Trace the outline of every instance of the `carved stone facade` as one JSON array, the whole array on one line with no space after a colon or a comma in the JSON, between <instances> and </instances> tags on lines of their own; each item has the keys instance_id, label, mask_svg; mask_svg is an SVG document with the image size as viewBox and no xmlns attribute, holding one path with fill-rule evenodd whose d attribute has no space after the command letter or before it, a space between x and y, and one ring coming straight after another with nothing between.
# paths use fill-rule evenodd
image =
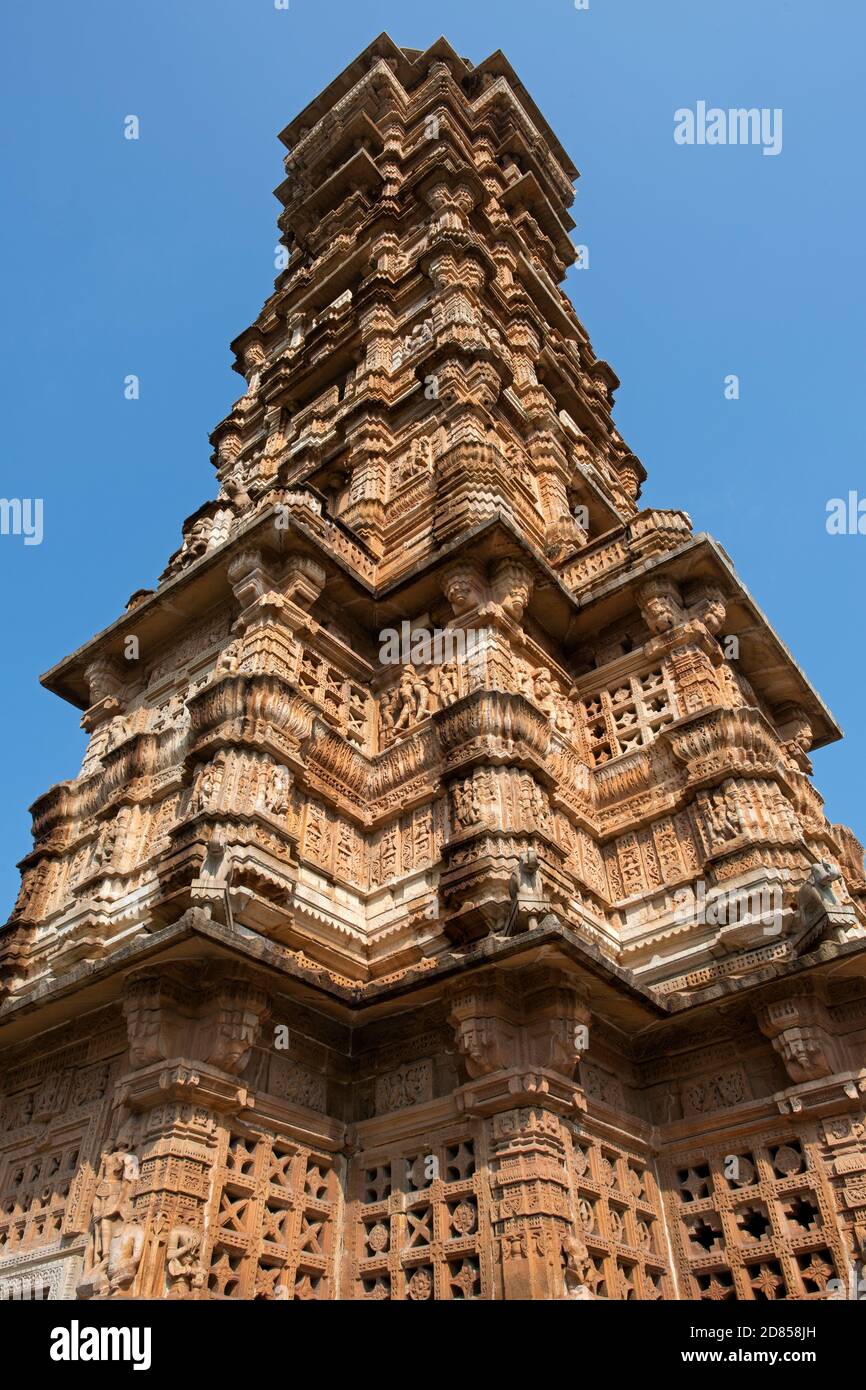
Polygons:
<instances>
[{"instance_id":1,"label":"carved stone facade","mask_svg":"<svg viewBox=\"0 0 866 1390\"><path fill-rule=\"evenodd\" d=\"M245 391L212 435L218 492L191 517L156 589L136 592L119 620L47 674L44 684L82 710L89 741L80 775L37 798L20 896L0 937L0 1298L33 1281L51 1299L826 1299L866 1253L866 892L862 849L848 828L829 824L810 778L809 752L840 736L832 718L742 586L723 551L680 512L639 508L643 469L610 418L616 375L595 353L560 283L570 262L574 166L501 53L473 67L442 39L422 54L381 37L283 132L287 177L278 190L286 265L259 317L233 344Z\"/></svg>"}]
</instances>

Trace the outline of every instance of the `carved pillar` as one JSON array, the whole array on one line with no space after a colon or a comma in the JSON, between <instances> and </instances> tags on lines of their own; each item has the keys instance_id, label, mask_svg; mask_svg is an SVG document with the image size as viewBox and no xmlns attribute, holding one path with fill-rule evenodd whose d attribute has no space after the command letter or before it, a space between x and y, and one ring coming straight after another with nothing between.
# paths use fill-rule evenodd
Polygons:
<instances>
[{"instance_id":1,"label":"carved pillar","mask_svg":"<svg viewBox=\"0 0 866 1390\"><path fill-rule=\"evenodd\" d=\"M556 563L585 539L585 531L578 526L570 509L567 488L569 471L567 454L551 432L541 431L528 439L528 449L537 470L541 507L545 522L544 543L546 556Z\"/></svg>"},{"instance_id":2,"label":"carved pillar","mask_svg":"<svg viewBox=\"0 0 866 1390\"><path fill-rule=\"evenodd\" d=\"M854 1288L845 1289L847 1296L861 1298L866 1294L866 1113L863 1108L863 1097L856 1082L849 1084L851 1105L848 1112L825 1118L822 1123L825 1156L831 1179L839 1224L848 1243L852 1269L846 1273L854 1275Z\"/></svg>"},{"instance_id":3,"label":"carved pillar","mask_svg":"<svg viewBox=\"0 0 866 1390\"><path fill-rule=\"evenodd\" d=\"M383 538L386 522L386 456L393 443L391 432L373 414L363 418L347 435L347 443L351 465L351 478L348 501L341 518L356 532L375 555L380 556L383 552Z\"/></svg>"},{"instance_id":4,"label":"carved pillar","mask_svg":"<svg viewBox=\"0 0 866 1390\"><path fill-rule=\"evenodd\" d=\"M681 714L689 714L719 704L719 689L715 659L717 651L708 635L695 630L691 624L674 635L658 639L647 648L650 656L659 656L674 689Z\"/></svg>"},{"instance_id":5,"label":"carved pillar","mask_svg":"<svg viewBox=\"0 0 866 1390\"><path fill-rule=\"evenodd\" d=\"M456 1093L462 1110L486 1119L491 1186L493 1235L498 1251L498 1295L506 1300L557 1299L565 1296L564 1264L575 1233L571 1221L566 1155L570 1137L563 1117L583 1108L583 1097L574 1076L579 1057L588 1044L589 1013L582 990L574 978L555 968L538 967L511 977L504 971L494 971L458 985L452 997L450 1017L470 1080Z\"/></svg>"},{"instance_id":6,"label":"carved pillar","mask_svg":"<svg viewBox=\"0 0 866 1390\"><path fill-rule=\"evenodd\" d=\"M359 315L359 321L362 341L366 349L364 371L368 373L389 372L391 368L396 323L393 313L383 304L375 304ZM396 266L396 237L390 236L381 239L374 250L377 261L377 268L387 274L392 274Z\"/></svg>"},{"instance_id":7,"label":"carved pillar","mask_svg":"<svg viewBox=\"0 0 866 1390\"><path fill-rule=\"evenodd\" d=\"M494 1231L499 1247L501 1295L505 1300L557 1299L563 1296L564 1284L562 1251L571 1234L566 1161L568 1138L565 1124L559 1115L542 1105L503 1110L488 1121L488 1145L491 1161Z\"/></svg>"},{"instance_id":8,"label":"carved pillar","mask_svg":"<svg viewBox=\"0 0 866 1390\"><path fill-rule=\"evenodd\" d=\"M82 763L81 775L86 776L95 769L107 748L114 721L120 719L126 707L124 697L124 684L118 664L108 658L102 658L91 663L85 670L85 678L88 682L91 704L82 716L79 726L90 736Z\"/></svg>"},{"instance_id":9,"label":"carved pillar","mask_svg":"<svg viewBox=\"0 0 866 1390\"><path fill-rule=\"evenodd\" d=\"M267 1012L267 996L242 974L212 974L165 967L141 971L128 980L124 1002L129 1042L130 1069L118 1088L119 1128L103 1155L94 1193L88 1249L78 1297L204 1297L205 1272L200 1256L206 1233L204 1223L220 1123L251 1103L245 1087L238 1082Z\"/></svg>"},{"instance_id":10,"label":"carved pillar","mask_svg":"<svg viewBox=\"0 0 866 1390\"><path fill-rule=\"evenodd\" d=\"M708 586L695 604L686 611L678 587L668 578L651 579L638 590L637 597L641 613L653 637L646 647L648 655L660 661L676 694L680 715L688 715L721 703L722 695L718 671L723 663L723 656L714 635L719 631L726 612L724 597L715 586Z\"/></svg>"},{"instance_id":11,"label":"carved pillar","mask_svg":"<svg viewBox=\"0 0 866 1390\"><path fill-rule=\"evenodd\" d=\"M294 677L299 649L294 630L308 623L308 611L315 603L326 581L326 571L314 558L300 553L290 556L279 579L265 567L260 551L248 551L238 555L229 566L229 579L241 611L234 628L241 636L222 653L221 670L233 675L240 668L248 674L278 675L289 681Z\"/></svg>"},{"instance_id":12,"label":"carved pillar","mask_svg":"<svg viewBox=\"0 0 866 1390\"><path fill-rule=\"evenodd\" d=\"M358 458L354 463L350 487L348 504L344 510L342 518L377 556L382 554L384 549L382 537L385 523L385 488L386 464L383 455L369 455Z\"/></svg>"},{"instance_id":13,"label":"carved pillar","mask_svg":"<svg viewBox=\"0 0 866 1390\"><path fill-rule=\"evenodd\" d=\"M527 318L517 316L511 320L508 330L509 344L512 350L515 366L515 387L519 389L536 385L535 365L541 349L541 340L536 325ZM510 285L513 281L516 264L508 248L501 246L497 248L497 263L503 283Z\"/></svg>"}]
</instances>

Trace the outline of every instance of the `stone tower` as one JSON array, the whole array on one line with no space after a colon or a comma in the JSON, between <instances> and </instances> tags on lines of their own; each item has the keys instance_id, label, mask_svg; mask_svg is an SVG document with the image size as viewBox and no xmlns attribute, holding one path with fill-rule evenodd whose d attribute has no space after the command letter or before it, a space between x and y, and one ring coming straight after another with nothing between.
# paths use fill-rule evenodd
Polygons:
<instances>
[{"instance_id":1,"label":"stone tower","mask_svg":"<svg viewBox=\"0 0 866 1390\"><path fill-rule=\"evenodd\" d=\"M611 422L615 372L597 356L560 283L571 260L573 164L501 53L473 67L442 39L422 54L381 35L284 132L286 178L277 190L286 263L261 314L233 345L246 390L212 434L217 493L192 516L155 590L136 591L117 621L47 673L44 684L82 710L89 743L80 774L37 799L19 899L0 937L0 1294L33 1286L49 1297L233 1299L825 1299L866 1249L866 892L862 848L847 827L829 824L810 778L809 751L840 736L832 718L735 575L726 553L682 512L640 508L644 469Z\"/></svg>"}]
</instances>

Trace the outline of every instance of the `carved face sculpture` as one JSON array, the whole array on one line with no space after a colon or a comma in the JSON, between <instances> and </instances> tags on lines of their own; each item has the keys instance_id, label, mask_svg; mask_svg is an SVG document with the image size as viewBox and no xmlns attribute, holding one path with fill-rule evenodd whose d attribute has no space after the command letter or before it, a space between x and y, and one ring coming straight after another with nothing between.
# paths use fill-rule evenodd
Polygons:
<instances>
[{"instance_id":1,"label":"carved face sculpture","mask_svg":"<svg viewBox=\"0 0 866 1390\"><path fill-rule=\"evenodd\" d=\"M209 522L200 517L193 525L187 537L187 548L194 556L203 553L207 546L209 531Z\"/></svg>"},{"instance_id":2,"label":"carved face sculpture","mask_svg":"<svg viewBox=\"0 0 866 1390\"><path fill-rule=\"evenodd\" d=\"M162 1035L163 1011L158 1000L144 996L138 999L134 996L125 1002L125 1013L129 1043L130 1061L133 1067L141 1067L163 1059L165 1052Z\"/></svg>"},{"instance_id":3,"label":"carved face sculpture","mask_svg":"<svg viewBox=\"0 0 866 1390\"><path fill-rule=\"evenodd\" d=\"M491 585L494 597L515 621L520 622L531 595L533 586L533 576L526 566L515 560L507 558L497 563L492 574Z\"/></svg>"},{"instance_id":4,"label":"carved face sculpture","mask_svg":"<svg viewBox=\"0 0 866 1390\"><path fill-rule=\"evenodd\" d=\"M457 1037L458 1047L466 1062L467 1070L471 1077L484 1074L487 1055L492 1043L492 1031L486 1019L467 1023L462 1026Z\"/></svg>"},{"instance_id":5,"label":"carved face sculpture","mask_svg":"<svg viewBox=\"0 0 866 1390\"><path fill-rule=\"evenodd\" d=\"M644 609L644 616L650 629L653 633L658 634L671 630L675 625L676 615L672 600L668 597L657 595L647 599Z\"/></svg>"},{"instance_id":6,"label":"carved face sculpture","mask_svg":"<svg viewBox=\"0 0 866 1390\"><path fill-rule=\"evenodd\" d=\"M678 591L673 583L667 580L654 579L649 581L638 591L637 598L641 613L651 633L657 635L670 631L682 620L683 612Z\"/></svg>"},{"instance_id":7,"label":"carved face sculpture","mask_svg":"<svg viewBox=\"0 0 866 1390\"><path fill-rule=\"evenodd\" d=\"M714 594L702 609L701 616L705 625L710 632L716 633L720 630L726 614L726 605L721 595Z\"/></svg>"},{"instance_id":8,"label":"carved face sculpture","mask_svg":"<svg viewBox=\"0 0 866 1390\"><path fill-rule=\"evenodd\" d=\"M483 586L479 575L473 566L468 564L456 564L443 575L443 592L457 615L467 612L479 602L482 596Z\"/></svg>"},{"instance_id":9,"label":"carved face sculpture","mask_svg":"<svg viewBox=\"0 0 866 1390\"><path fill-rule=\"evenodd\" d=\"M215 1044L210 1060L229 1072L241 1072L248 1061L257 1030L258 1019L255 1014L241 1007L234 1008L230 1006L221 1010L214 1033Z\"/></svg>"}]
</instances>

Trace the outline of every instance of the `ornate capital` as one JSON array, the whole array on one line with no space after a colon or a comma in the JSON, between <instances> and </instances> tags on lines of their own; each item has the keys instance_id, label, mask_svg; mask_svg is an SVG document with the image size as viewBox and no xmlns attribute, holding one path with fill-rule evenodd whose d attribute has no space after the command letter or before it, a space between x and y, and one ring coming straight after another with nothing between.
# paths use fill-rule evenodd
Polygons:
<instances>
[{"instance_id":1,"label":"ornate capital","mask_svg":"<svg viewBox=\"0 0 866 1390\"><path fill-rule=\"evenodd\" d=\"M180 1057L196 1060L237 1076L244 1070L269 1008L267 994L243 975L208 976L206 971L199 986L191 973L167 967L143 971L129 978L125 991L124 1006L132 1069L139 1069Z\"/></svg>"},{"instance_id":2,"label":"ornate capital","mask_svg":"<svg viewBox=\"0 0 866 1390\"><path fill-rule=\"evenodd\" d=\"M518 1070L529 1083L528 1073L553 1072L571 1084L576 1067L589 1042L590 1013L584 988L575 980L558 969L541 967L513 976L503 970L479 976L456 986L451 996L450 1019L469 1076L474 1079L507 1069ZM532 1090L539 1084L535 1079L523 1089Z\"/></svg>"},{"instance_id":3,"label":"ornate capital","mask_svg":"<svg viewBox=\"0 0 866 1390\"><path fill-rule=\"evenodd\" d=\"M758 1023L764 1035L771 1039L773 1046L781 1057L791 1079L798 1083L822 1078L831 1074L836 1068L828 1014L820 1000L808 994L794 994L768 1004L758 1015Z\"/></svg>"}]
</instances>

